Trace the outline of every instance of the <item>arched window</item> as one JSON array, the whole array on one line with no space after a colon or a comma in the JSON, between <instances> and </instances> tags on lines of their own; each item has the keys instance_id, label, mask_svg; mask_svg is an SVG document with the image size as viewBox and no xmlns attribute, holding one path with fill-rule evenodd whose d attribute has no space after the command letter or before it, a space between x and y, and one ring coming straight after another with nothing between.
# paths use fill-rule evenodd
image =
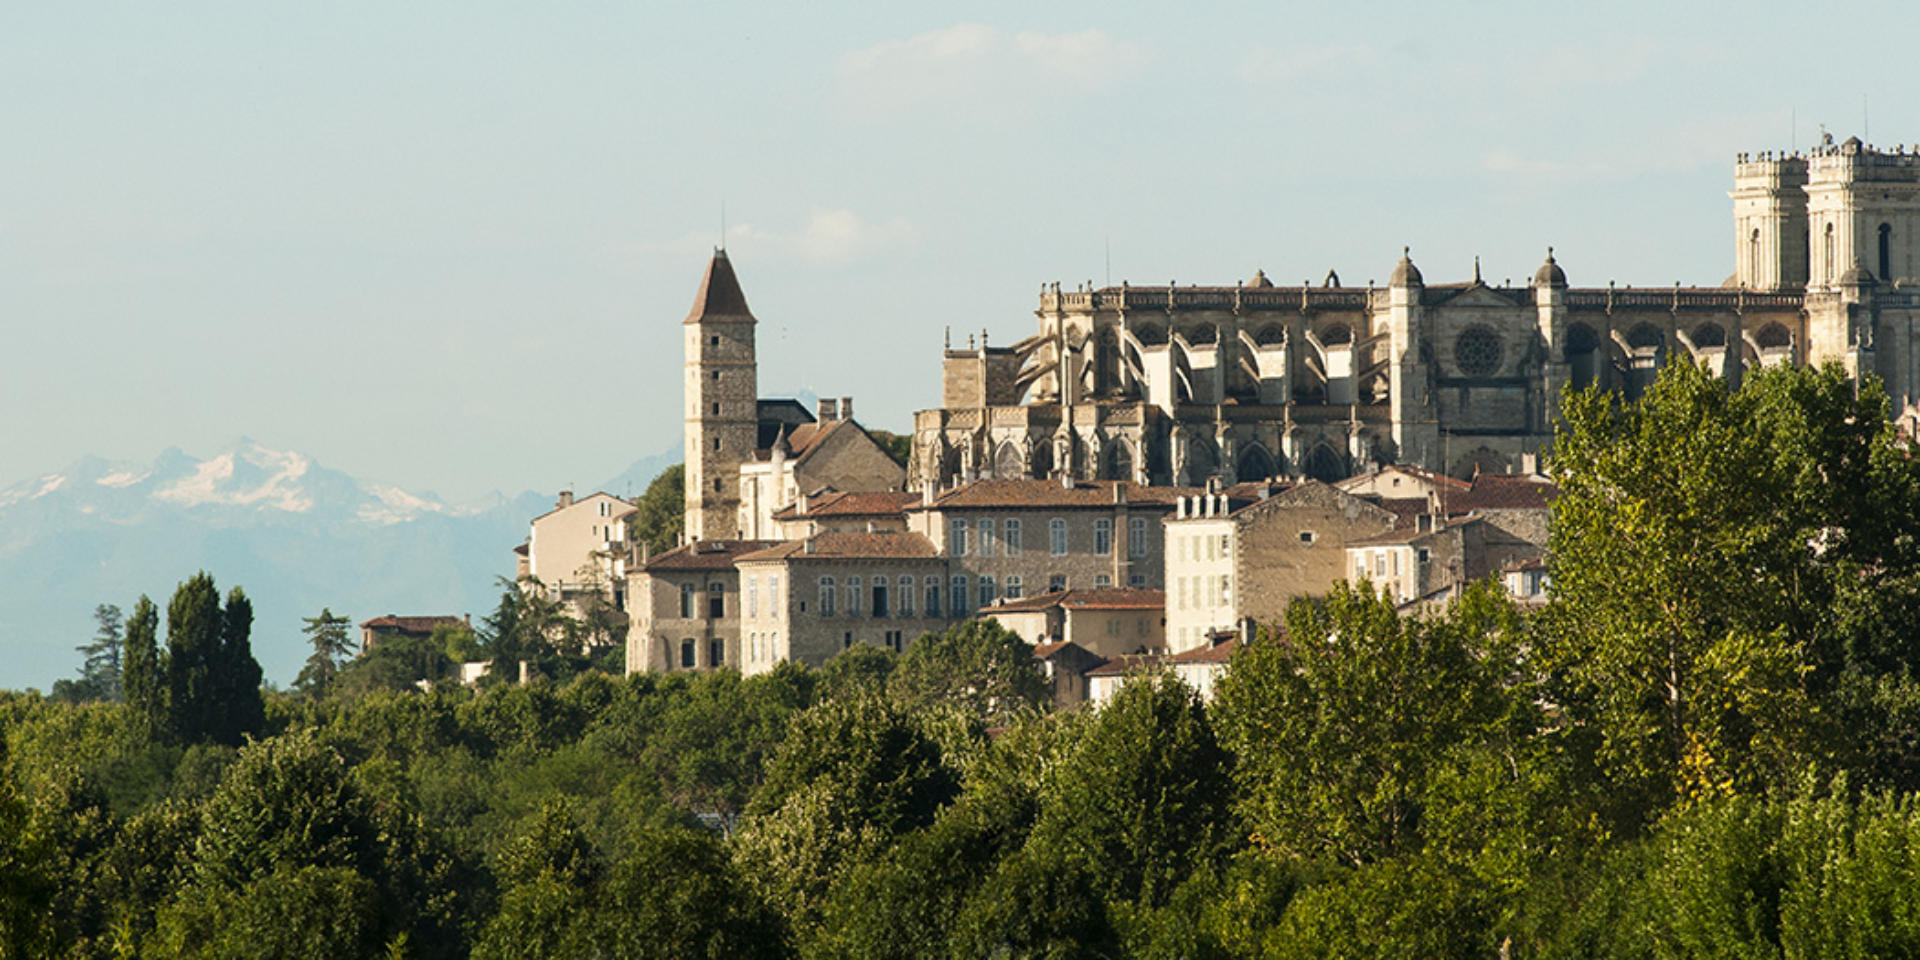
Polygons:
<instances>
[{"instance_id":1,"label":"arched window","mask_svg":"<svg viewBox=\"0 0 1920 960\"><path fill-rule=\"evenodd\" d=\"M1105 458L1107 461L1104 472L1105 478L1118 481L1127 481L1133 479L1133 458L1131 448L1123 441L1116 440L1108 445Z\"/></svg>"},{"instance_id":2,"label":"arched window","mask_svg":"<svg viewBox=\"0 0 1920 960\"><path fill-rule=\"evenodd\" d=\"M1592 386L1597 381L1600 340L1596 332L1587 324L1575 323L1569 325L1566 332L1565 357L1570 367L1570 380L1573 390L1583 390Z\"/></svg>"},{"instance_id":3,"label":"arched window","mask_svg":"<svg viewBox=\"0 0 1920 960\"><path fill-rule=\"evenodd\" d=\"M915 578L910 575L901 575L898 581L898 600L896 604L896 614L901 617L910 617L914 615L916 594L915 589Z\"/></svg>"},{"instance_id":4,"label":"arched window","mask_svg":"<svg viewBox=\"0 0 1920 960\"><path fill-rule=\"evenodd\" d=\"M1254 338L1257 345L1262 346L1276 346L1285 343L1285 328L1278 324L1272 324L1261 328L1256 334Z\"/></svg>"},{"instance_id":5,"label":"arched window","mask_svg":"<svg viewBox=\"0 0 1920 960\"><path fill-rule=\"evenodd\" d=\"M1024 457L1019 448L1010 442L1002 442L995 453L993 466L995 478L1012 479L1023 477L1025 473Z\"/></svg>"},{"instance_id":6,"label":"arched window","mask_svg":"<svg viewBox=\"0 0 1920 960\"><path fill-rule=\"evenodd\" d=\"M1273 459L1263 446L1256 443L1250 445L1239 454L1236 466L1236 479L1244 482L1263 480L1273 476L1278 472Z\"/></svg>"},{"instance_id":7,"label":"arched window","mask_svg":"<svg viewBox=\"0 0 1920 960\"><path fill-rule=\"evenodd\" d=\"M836 585L835 578L831 576L821 576L818 582L818 595L819 615L825 617L835 616L836 603Z\"/></svg>"},{"instance_id":8,"label":"arched window","mask_svg":"<svg viewBox=\"0 0 1920 960\"><path fill-rule=\"evenodd\" d=\"M1890 283L1893 278L1893 271L1891 257L1891 240L1892 226L1887 223L1881 223L1878 229L1878 260L1879 268L1878 279L1883 283Z\"/></svg>"},{"instance_id":9,"label":"arched window","mask_svg":"<svg viewBox=\"0 0 1920 960\"><path fill-rule=\"evenodd\" d=\"M1834 227L1833 223L1828 223L1825 230L1823 254L1824 274L1824 279L1830 283L1834 280L1835 273L1834 268Z\"/></svg>"},{"instance_id":10,"label":"arched window","mask_svg":"<svg viewBox=\"0 0 1920 960\"><path fill-rule=\"evenodd\" d=\"M1322 444L1315 447L1306 462L1306 472L1309 477L1327 483L1331 483L1345 478L1347 474L1344 458L1328 445Z\"/></svg>"},{"instance_id":11,"label":"arched window","mask_svg":"<svg viewBox=\"0 0 1920 960\"><path fill-rule=\"evenodd\" d=\"M1723 328L1716 323L1709 322L1698 325L1691 333L1691 338L1697 348L1725 347L1726 343L1726 334Z\"/></svg>"},{"instance_id":12,"label":"arched window","mask_svg":"<svg viewBox=\"0 0 1920 960\"><path fill-rule=\"evenodd\" d=\"M1760 230L1756 228L1751 233L1749 240L1749 285L1759 286L1762 272L1762 264L1760 244Z\"/></svg>"},{"instance_id":13,"label":"arched window","mask_svg":"<svg viewBox=\"0 0 1920 960\"><path fill-rule=\"evenodd\" d=\"M846 616L857 617L862 614L862 578L855 576L849 576L847 582L844 593Z\"/></svg>"},{"instance_id":14,"label":"arched window","mask_svg":"<svg viewBox=\"0 0 1920 960\"><path fill-rule=\"evenodd\" d=\"M697 648L694 640L690 638L682 640L681 649L681 666L688 669L695 668L697 664Z\"/></svg>"}]
</instances>

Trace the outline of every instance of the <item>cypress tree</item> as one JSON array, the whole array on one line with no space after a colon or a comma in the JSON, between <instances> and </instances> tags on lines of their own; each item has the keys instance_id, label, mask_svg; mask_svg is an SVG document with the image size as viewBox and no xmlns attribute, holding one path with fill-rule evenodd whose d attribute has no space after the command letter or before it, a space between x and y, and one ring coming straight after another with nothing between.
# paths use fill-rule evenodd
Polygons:
<instances>
[{"instance_id":1,"label":"cypress tree","mask_svg":"<svg viewBox=\"0 0 1920 960\"><path fill-rule=\"evenodd\" d=\"M172 729L183 743L198 743L218 734L223 692L219 678L225 620L214 580L203 571L178 586L168 607L167 642L168 647L167 680Z\"/></svg>"},{"instance_id":2,"label":"cypress tree","mask_svg":"<svg viewBox=\"0 0 1920 960\"><path fill-rule=\"evenodd\" d=\"M264 721L264 705L260 691L262 671L251 652L250 633L253 616L251 603L239 586L229 592L224 613L220 662L216 677L223 694L218 707L223 708L223 722L215 737L225 743L238 745L245 735L258 733Z\"/></svg>"},{"instance_id":3,"label":"cypress tree","mask_svg":"<svg viewBox=\"0 0 1920 960\"><path fill-rule=\"evenodd\" d=\"M157 645L157 610L149 598L142 594L126 623L122 672L122 689L140 737L156 738L164 735L168 718L166 675L167 669Z\"/></svg>"}]
</instances>

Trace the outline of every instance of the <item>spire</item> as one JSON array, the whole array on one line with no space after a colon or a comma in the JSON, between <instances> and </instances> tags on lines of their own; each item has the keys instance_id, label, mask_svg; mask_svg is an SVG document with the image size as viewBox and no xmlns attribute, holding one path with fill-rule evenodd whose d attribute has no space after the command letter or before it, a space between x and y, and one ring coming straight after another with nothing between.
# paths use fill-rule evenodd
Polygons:
<instances>
[{"instance_id":1,"label":"spire","mask_svg":"<svg viewBox=\"0 0 1920 960\"><path fill-rule=\"evenodd\" d=\"M1483 284L1480 261L1480 257L1475 254L1474 261L1474 267L1473 284L1477 286Z\"/></svg>"},{"instance_id":2,"label":"spire","mask_svg":"<svg viewBox=\"0 0 1920 960\"><path fill-rule=\"evenodd\" d=\"M726 252L721 248L716 248L696 296L692 309L684 322L690 324L713 318L745 319L750 322L756 322L749 309Z\"/></svg>"}]
</instances>

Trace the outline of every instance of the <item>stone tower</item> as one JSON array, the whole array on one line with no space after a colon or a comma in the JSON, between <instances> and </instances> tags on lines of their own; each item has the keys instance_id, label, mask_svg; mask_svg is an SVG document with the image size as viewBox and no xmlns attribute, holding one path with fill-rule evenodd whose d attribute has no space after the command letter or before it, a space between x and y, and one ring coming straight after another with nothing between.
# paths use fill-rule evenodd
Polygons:
<instances>
[{"instance_id":1,"label":"stone tower","mask_svg":"<svg viewBox=\"0 0 1920 960\"><path fill-rule=\"evenodd\" d=\"M1729 194L1734 202L1736 237L1735 285L1752 290L1771 291L1802 288L1808 281L1808 162L1803 157L1763 153L1755 155L1741 154L1735 161L1735 189Z\"/></svg>"},{"instance_id":2,"label":"stone tower","mask_svg":"<svg viewBox=\"0 0 1920 960\"><path fill-rule=\"evenodd\" d=\"M1865 145L1856 137L1837 145L1823 144L1806 162L1806 215L1811 227L1809 288L1836 288L1848 272L1859 266L1885 284L1916 276L1914 238L1920 226L1920 153L1883 153Z\"/></svg>"},{"instance_id":3,"label":"stone tower","mask_svg":"<svg viewBox=\"0 0 1920 960\"><path fill-rule=\"evenodd\" d=\"M716 249L685 322L685 535L688 540L728 540L738 537L739 466L754 455L757 438L757 378L754 334L756 325L724 249Z\"/></svg>"}]
</instances>

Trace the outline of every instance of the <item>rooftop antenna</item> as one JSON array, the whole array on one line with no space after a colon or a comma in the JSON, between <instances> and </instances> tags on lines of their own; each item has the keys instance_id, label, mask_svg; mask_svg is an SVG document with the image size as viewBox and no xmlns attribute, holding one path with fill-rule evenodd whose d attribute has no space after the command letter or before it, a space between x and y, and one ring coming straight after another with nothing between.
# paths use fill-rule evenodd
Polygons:
<instances>
[{"instance_id":1,"label":"rooftop antenna","mask_svg":"<svg viewBox=\"0 0 1920 960\"><path fill-rule=\"evenodd\" d=\"M1790 107L1790 147L1793 152L1797 153L1797 107Z\"/></svg>"},{"instance_id":2,"label":"rooftop antenna","mask_svg":"<svg viewBox=\"0 0 1920 960\"><path fill-rule=\"evenodd\" d=\"M727 231L726 220L726 205L723 198L720 205L720 236L719 249L724 252Z\"/></svg>"},{"instance_id":3,"label":"rooftop antenna","mask_svg":"<svg viewBox=\"0 0 1920 960\"><path fill-rule=\"evenodd\" d=\"M1868 104L1868 95L1864 92L1861 97L1862 101L1862 117L1863 121L1862 140L1871 143Z\"/></svg>"},{"instance_id":4,"label":"rooftop antenna","mask_svg":"<svg viewBox=\"0 0 1920 960\"><path fill-rule=\"evenodd\" d=\"M1111 246L1109 237L1104 240L1105 248L1105 285L1111 287Z\"/></svg>"}]
</instances>

